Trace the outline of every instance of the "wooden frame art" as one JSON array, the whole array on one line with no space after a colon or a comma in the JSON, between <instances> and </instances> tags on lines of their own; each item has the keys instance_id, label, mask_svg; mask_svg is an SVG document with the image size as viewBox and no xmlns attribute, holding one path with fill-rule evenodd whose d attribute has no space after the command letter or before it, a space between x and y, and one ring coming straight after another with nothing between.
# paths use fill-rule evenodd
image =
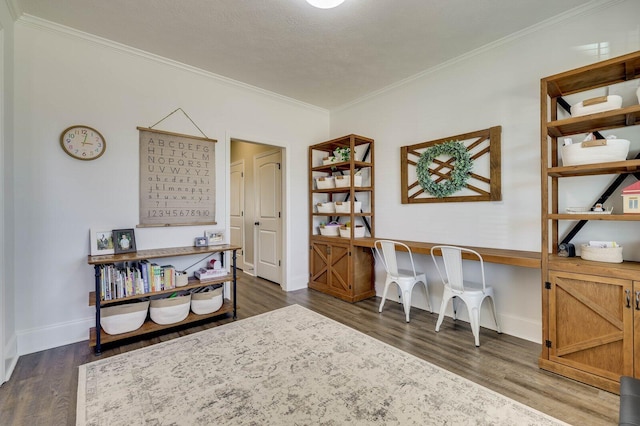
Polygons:
<instances>
[{"instance_id":1,"label":"wooden frame art","mask_svg":"<svg viewBox=\"0 0 640 426\"><path fill-rule=\"evenodd\" d=\"M495 126L487 129L407 146L401 146L401 195L403 204L425 203L490 201L501 201L501 126ZM418 178L416 169L421 156L426 150L432 147L450 141L458 141L464 145L473 163L473 167L464 188L452 195L440 198L434 196L425 190L421 185ZM452 172L455 168L455 158L443 155L434 159L429 166L429 174L433 177L435 182L441 182L450 178Z\"/></svg>"}]
</instances>

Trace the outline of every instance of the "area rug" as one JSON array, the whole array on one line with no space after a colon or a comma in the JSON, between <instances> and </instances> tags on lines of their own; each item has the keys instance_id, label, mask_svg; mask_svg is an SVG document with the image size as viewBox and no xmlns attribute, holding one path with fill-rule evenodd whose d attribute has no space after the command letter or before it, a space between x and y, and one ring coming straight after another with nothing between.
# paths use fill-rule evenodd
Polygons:
<instances>
[{"instance_id":1,"label":"area rug","mask_svg":"<svg viewBox=\"0 0 640 426\"><path fill-rule=\"evenodd\" d=\"M77 425L404 425L563 425L560 421L298 305L288 307L80 366L77 408Z\"/></svg>"}]
</instances>

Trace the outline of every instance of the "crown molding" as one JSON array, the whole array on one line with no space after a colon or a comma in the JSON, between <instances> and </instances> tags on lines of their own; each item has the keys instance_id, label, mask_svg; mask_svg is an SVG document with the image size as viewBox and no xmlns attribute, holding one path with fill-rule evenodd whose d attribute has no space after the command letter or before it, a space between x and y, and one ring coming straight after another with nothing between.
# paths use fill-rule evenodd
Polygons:
<instances>
[{"instance_id":1,"label":"crown molding","mask_svg":"<svg viewBox=\"0 0 640 426\"><path fill-rule=\"evenodd\" d=\"M17 21L23 13L23 12L18 0L5 0L5 4L6 3L13 20Z\"/></svg>"},{"instance_id":2,"label":"crown molding","mask_svg":"<svg viewBox=\"0 0 640 426\"><path fill-rule=\"evenodd\" d=\"M117 42L63 25L27 14L22 14L16 23L41 30L47 31L82 40L127 54L167 65L202 76L212 79L224 84L256 93L307 109L316 111L321 113L328 114L329 110L270 91L226 77L158 55Z\"/></svg>"}]
</instances>

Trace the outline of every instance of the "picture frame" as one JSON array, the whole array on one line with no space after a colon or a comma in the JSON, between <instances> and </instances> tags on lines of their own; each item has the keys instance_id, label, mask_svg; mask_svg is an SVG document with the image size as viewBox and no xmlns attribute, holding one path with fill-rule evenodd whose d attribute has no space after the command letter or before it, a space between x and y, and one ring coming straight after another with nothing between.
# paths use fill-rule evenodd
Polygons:
<instances>
[{"instance_id":1,"label":"picture frame","mask_svg":"<svg viewBox=\"0 0 640 426\"><path fill-rule=\"evenodd\" d=\"M136 252L135 234L134 229L117 229L113 231L113 237L114 253L117 254L129 253Z\"/></svg>"},{"instance_id":2,"label":"picture frame","mask_svg":"<svg viewBox=\"0 0 640 426\"><path fill-rule=\"evenodd\" d=\"M107 230L103 228L91 228L90 231L90 252L91 256L103 255L107 255L114 254L113 234L113 230Z\"/></svg>"},{"instance_id":3,"label":"picture frame","mask_svg":"<svg viewBox=\"0 0 640 426\"><path fill-rule=\"evenodd\" d=\"M219 230L205 230L204 235L207 239L207 243L209 246L214 245L219 245L224 244L224 232Z\"/></svg>"}]
</instances>

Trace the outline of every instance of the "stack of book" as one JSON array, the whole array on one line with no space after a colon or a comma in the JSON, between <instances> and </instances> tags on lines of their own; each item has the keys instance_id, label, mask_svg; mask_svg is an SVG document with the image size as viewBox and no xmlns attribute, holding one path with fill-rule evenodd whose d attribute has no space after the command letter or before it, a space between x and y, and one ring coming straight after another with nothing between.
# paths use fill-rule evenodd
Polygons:
<instances>
[{"instance_id":1,"label":"stack of book","mask_svg":"<svg viewBox=\"0 0 640 426\"><path fill-rule=\"evenodd\" d=\"M99 266L100 272L100 300L110 300L176 288L175 267L171 265L166 265L162 266L145 260L138 262L126 262L122 264L105 264Z\"/></svg>"}]
</instances>

